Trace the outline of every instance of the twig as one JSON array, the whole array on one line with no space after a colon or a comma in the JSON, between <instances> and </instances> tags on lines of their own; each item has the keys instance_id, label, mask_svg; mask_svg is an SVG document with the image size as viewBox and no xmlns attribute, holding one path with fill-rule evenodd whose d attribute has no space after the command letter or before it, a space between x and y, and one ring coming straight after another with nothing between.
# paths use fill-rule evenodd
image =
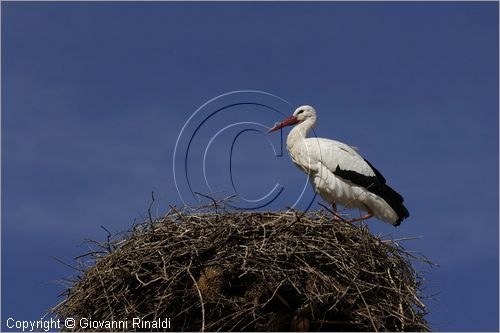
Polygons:
<instances>
[{"instance_id":1,"label":"twig","mask_svg":"<svg viewBox=\"0 0 500 333\"><path fill-rule=\"evenodd\" d=\"M274 292L270 285L265 281L264 282L265 285L267 289L271 292L273 292L272 296L261 306L263 307L269 303L274 297L276 295L281 302L288 308L291 309L291 307L289 303L278 293L278 290L285 281L286 280L282 280L279 284L275 289Z\"/></svg>"},{"instance_id":2,"label":"twig","mask_svg":"<svg viewBox=\"0 0 500 333\"><path fill-rule=\"evenodd\" d=\"M106 231L107 235L107 239L106 244L108 251L108 253L110 253L112 252L111 245L110 241L112 236L111 232L106 228L103 226L101 226L102 229Z\"/></svg>"},{"instance_id":3,"label":"twig","mask_svg":"<svg viewBox=\"0 0 500 333\"><path fill-rule=\"evenodd\" d=\"M151 211L151 209L155 201L154 192L153 190L151 193L151 201L148 208L148 214L150 223L154 222L153 221Z\"/></svg>"},{"instance_id":4,"label":"twig","mask_svg":"<svg viewBox=\"0 0 500 333\"><path fill-rule=\"evenodd\" d=\"M190 277L193 281L195 287L196 287L200 300L201 304L202 318L202 323L201 332L204 332L205 330L205 310L203 297L198 285L193 275L191 274L190 269L192 262L193 261L190 261L188 266L186 269L187 272Z\"/></svg>"},{"instance_id":5,"label":"twig","mask_svg":"<svg viewBox=\"0 0 500 333\"><path fill-rule=\"evenodd\" d=\"M203 197L210 199L212 201L215 208L216 213L218 213L218 208L217 203L215 199L207 195L202 194L198 192L193 192L196 194Z\"/></svg>"},{"instance_id":6,"label":"twig","mask_svg":"<svg viewBox=\"0 0 500 333\"><path fill-rule=\"evenodd\" d=\"M376 326L373 318L369 307L366 301L357 284L355 284L355 286L365 306L369 317L372 325L373 327L375 332L378 332L378 330Z\"/></svg>"},{"instance_id":7,"label":"twig","mask_svg":"<svg viewBox=\"0 0 500 333\"><path fill-rule=\"evenodd\" d=\"M74 260L78 260L78 259L92 255L92 256L98 254L106 254L110 252L100 251L92 251L75 257L74 256Z\"/></svg>"},{"instance_id":8,"label":"twig","mask_svg":"<svg viewBox=\"0 0 500 333\"><path fill-rule=\"evenodd\" d=\"M51 258L64 265L76 271L84 272L83 271L83 270L73 266L65 262L64 261L53 256L51 256Z\"/></svg>"}]
</instances>

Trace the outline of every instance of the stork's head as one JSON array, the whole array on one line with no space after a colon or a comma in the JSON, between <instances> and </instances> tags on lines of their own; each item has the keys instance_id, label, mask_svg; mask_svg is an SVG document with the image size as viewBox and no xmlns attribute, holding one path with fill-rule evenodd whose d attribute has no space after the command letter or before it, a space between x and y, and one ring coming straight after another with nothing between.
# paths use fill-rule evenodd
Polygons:
<instances>
[{"instance_id":1,"label":"stork's head","mask_svg":"<svg viewBox=\"0 0 500 333\"><path fill-rule=\"evenodd\" d=\"M316 113L315 109L311 106L307 105L304 105L299 107L294 111L293 115L298 121L299 122L305 121L307 119L312 119L316 120Z\"/></svg>"},{"instance_id":2,"label":"stork's head","mask_svg":"<svg viewBox=\"0 0 500 333\"><path fill-rule=\"evenodd\" d=\"M314 126L316 122L316 113L315 109L311 106L307 105L304 105L297 108L292 115L284 120L280 123L276 125L268 131L268 133L272 132L287 126L293 125L299 123L306 122L306 121L310 123L310 127Z\"/></svg>"}]
</instances>

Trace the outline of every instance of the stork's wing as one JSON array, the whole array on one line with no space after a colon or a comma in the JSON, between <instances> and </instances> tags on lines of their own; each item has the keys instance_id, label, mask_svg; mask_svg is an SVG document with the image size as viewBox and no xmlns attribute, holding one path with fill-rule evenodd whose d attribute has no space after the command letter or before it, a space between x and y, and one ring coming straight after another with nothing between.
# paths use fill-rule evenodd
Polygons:
<instances>
[{"instance_id":1,"label":"stork's wing","mask_svg":"<svg viewBox=\"0 0 500 333\"><path fill-rule=\"evenodd\" d=\"M307 149L320 158L316 162L322 163L325 167L338 177L357 185L361 186L385 199L388 203L401 204L403 200L402 196L391 188L386 185L386 181L382 174L352 148L344 143L332 140L320 138L311 138L306 140ZM407 216L406 207L401 213L401 216Z\"/></svg>"},{"instance_id":2,"label":"stork's wing","mask_svg":"<svg viewBox=\"0 0 500 333\"><path fill-rule=\"evenodd\" d=\"M353 172L363 176L380 178L381 181L385 183L385 180L379 172L374 168L360 155L350 146L338 141L320 138L309 138L305 140L307 150L311 155L312 162L320 162L328 169L335 174L339 170Z\"/></svg>"}]
</instances>

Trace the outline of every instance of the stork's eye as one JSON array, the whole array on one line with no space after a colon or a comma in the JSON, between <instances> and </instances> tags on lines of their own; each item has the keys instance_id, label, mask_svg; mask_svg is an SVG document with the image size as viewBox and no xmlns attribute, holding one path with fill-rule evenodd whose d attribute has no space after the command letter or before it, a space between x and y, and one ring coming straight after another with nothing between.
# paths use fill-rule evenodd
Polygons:
<instances>
[{"instance_id":1,"label":"stork's eye","mask_svg":"<svg viewBox=\"0 0 500 333\"><path fill-rule=\"evenodd\" d=\"M298 115L304 112L304 110L300 110L297 112L297 116Z\"/></svg>"}]
</instances>

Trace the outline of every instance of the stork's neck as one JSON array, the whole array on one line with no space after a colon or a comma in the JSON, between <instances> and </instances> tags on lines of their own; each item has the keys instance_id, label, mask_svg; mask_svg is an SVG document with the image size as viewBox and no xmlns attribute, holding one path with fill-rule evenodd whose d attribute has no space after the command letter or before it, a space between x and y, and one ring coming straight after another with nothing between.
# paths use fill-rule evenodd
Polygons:
<instances>
[{"instance_id":1,"label":"stork's neck","mask_svg":"<svg viewBox=\"0 0 500 333\"><path fill-rule=\"evenodd\" d=\"M316 119L310 118L296 125L290 132L287 138L287 147L289 151L298 145L303 144L303 139L307 137L308 132L315 126Z\"/></svg>"}]
</instances>

